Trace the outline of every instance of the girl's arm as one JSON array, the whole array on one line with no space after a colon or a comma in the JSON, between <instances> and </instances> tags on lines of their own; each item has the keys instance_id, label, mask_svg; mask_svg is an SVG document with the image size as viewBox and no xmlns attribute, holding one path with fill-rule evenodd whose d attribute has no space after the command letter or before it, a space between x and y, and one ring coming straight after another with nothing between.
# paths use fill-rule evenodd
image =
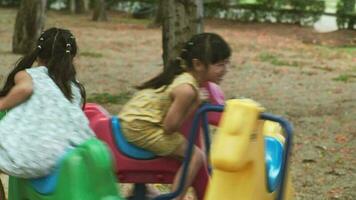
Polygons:
<instances>
[{"instance_id":1,"label":"girl's arm","mask_svg":"<svg viewBox=\"0 0 356 200\"><path fill-rule=\"evenodd\" d=\"M33 90L33 86L32 79L28 73L24 71L19 71L15 76L14 81L15 79L15 84L14 86L5 97L1 98L0 99L0 110L6 110L14 107L28 99L32 94Z\"/></svg>"},{"instance_id":2,"label":"girl's arm","mask_svg":"<svg viewBox=\"0 0 356 200\"><path fill-rule=\"evenodd\" d=\"M163 123L164 129L167 134L173 133L179 130L182 124L189 112L193 107L197 105L197 94L196 90L194 90L192 86L188 84L183 84L174 88L171 93L171 97L173 100L171 105L164 119Z\"/></svg>"}]
</instances>

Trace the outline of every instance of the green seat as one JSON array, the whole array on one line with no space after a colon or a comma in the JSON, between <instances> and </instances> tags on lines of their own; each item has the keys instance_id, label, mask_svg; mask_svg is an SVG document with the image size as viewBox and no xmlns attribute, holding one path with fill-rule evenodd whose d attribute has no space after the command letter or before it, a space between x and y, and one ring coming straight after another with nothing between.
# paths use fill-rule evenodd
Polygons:
<instances>
[{"instance_id":1,"label":"green seat","mask_svg":"<svg viewBox=\"0 0 356 200\"><path fill-rule=\"evenodd\" d=\"M0 121L6 114L6 112L4 111L0 111Z\"/></svg>"},{"instance_id":2,"label":"green seat","mask_svg":"<svg viewBox=\"0 0 356 200\"><path fill-rule=\"evenodd\" d=\"M116 184L117 181L113 172L112 158L106 146L100 141L94 138L88 140L67 153L59 163L55 175L49 175L56 178L53 184L53 178L50 182L54 189L47 189L47 193L41 193L37 187L33 184L33 180L10 177L9 182L9 200L123 200L118 191Z\"/></svg>"}]
</instances>

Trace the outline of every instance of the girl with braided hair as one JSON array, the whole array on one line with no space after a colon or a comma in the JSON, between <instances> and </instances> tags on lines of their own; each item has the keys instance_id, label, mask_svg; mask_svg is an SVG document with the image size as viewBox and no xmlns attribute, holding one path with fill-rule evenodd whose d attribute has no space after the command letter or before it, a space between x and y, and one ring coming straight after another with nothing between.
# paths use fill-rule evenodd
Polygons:
<instances>
[{"instance_id":1,"label":"girl with braided hair","mask_svg":"<svg viewBox=\"0 0 356 200\"><path fill-rule=\"evenodd\" d=\"M0 120L0 171L12 176L27 178L31 178L40 177L50 173L58 160L70 146L75 146L88 139L94 136L89 126L87 119L82 111L81 106L85 104L85 89L76 79L76 71L73 64L73 59L76 55L77 51L77 45L74 37L69 30L54 28L50 28L42 33L36 44L36 48L31 52L19 60L8 76L3 87L0 91L0 111L7 111L6 115ZM32 66L35 61L37 61L37 66Z\"/></svg>"},{"instance_id":2,"label":"girl with braided hair","mask_svg":"<svg viewBox=\"0 0 356 200\"><path fill-rule=\"evenodd\" d=\"M200 104L202 99L198 89L210 81L212 82L219 83L225 75L231 54L231 49L227 43L218 35L213 33L202 33L192 37L184 46L179 57L170 64L167 69L152 79L137 87L139 90L134 96L122 109L119 115L122 125L123 133L128 141L159 156L166 156L182 160L188 143L179 131L182 124ZM176 199L183 199L188 187L191 185L198 171L203 165L205 161L204 153L196 146L188 170L187 180L182 194ZM173 185L173 189L177 188L182 169L180 169L175 178Z\"/></svg>"}]
</instances>

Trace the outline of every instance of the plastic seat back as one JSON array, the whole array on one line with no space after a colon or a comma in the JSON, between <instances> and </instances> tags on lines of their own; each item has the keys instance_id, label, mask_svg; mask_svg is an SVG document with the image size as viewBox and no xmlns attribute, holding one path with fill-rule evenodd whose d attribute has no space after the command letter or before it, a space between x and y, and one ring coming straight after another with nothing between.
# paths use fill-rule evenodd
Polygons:
<instances>
[{"instance_id":1,"label":"plastic seat back","mask_svg":"<svg viewBox=\"0 0 356 200\"><path fill-rule=\"evenodd\" d=\"M125 154L125 155L135 159L143 160L152 159L156 157L154 153L147 151L132 144L128 142L122 132L120 124L119 118L115 116L113 116L111 120L112 124L112 129L117 147L121 152Z\"/></svg>"},{"instance_id":2,"label":"plastic seat back","mask_svg":"<svg viewBox=\"0 0 356 200\"><path fill-rule=\"evenodd\" d=\"M283 158L283 154L284 152L282 143L277 140L276 138L270 137L266 136L268 137L265 137L265 150L266 170L268 191L271 192L275 191L275 190L278 186L280 184L281 178L281 170Z\"/></svg>"}]
</instances>

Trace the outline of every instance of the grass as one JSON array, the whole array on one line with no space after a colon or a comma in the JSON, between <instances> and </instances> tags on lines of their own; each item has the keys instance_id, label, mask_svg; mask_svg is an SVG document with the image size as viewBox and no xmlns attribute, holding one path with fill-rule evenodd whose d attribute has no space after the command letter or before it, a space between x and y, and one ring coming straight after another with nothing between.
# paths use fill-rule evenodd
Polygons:
<instances>
[{"instance_id":1,"label":"grass","mask_svg":"<svg viewBox=\"0 0 356 200\"><path fill-rule=\"evenodd\" d=\"M83 51L85 52L81 52L80 55L83 56L88 57L99 58L103 57L103 54L94 52Z\"/></svg>"},{"instance_id":2,"label":"grass","mask_svg":"<svg viewBox=\"0 0 356 200\"><path fill-rule=\"evenodd\" d=\"M115 22L116 23L132 25L147 25L151 23L152 21L152 19L150 18L146 18L142 19L134 18L133 19L132 14L124 13L126 12L116 11L111 11L109 12L108 13L109 21Z\"/></svg>"},{"instance_id":3,"label":"grass","mask_svg":"<svg viewBox=\"0 0 356 200\"><path fill-rule=\"evenodd\" d=\"M344 54L352 56L356 54L356 47L355 45L351 46L351 45L349 46L341 46L337 47L325 46L317 46L316 49L320 52L323 57L326 57L331 56L337 54Z\"/></svg>"},{"instance_id":4,"label":"grass","mask_svg":"<svg viewBox=\"0 0 356 200\"><path fill-rule=\"evenodd\" d=\"M300 63L296 61L291 61L285 60L278 58L280 56L266 52L259 54L259 60L263 62L267 62L273 64L271 65L280 66L285 66L296 67L300 65Z\"/></svg>"},{"instance_id":5,"label":"grass","mask_svg":"<svg viewBox=\"0 0 356 200\"><path fill-rule=\"evenodd\" d=\"M354 79L356 79L356 75L344 74L342 74L340 75L337 77L332 79L335 81L348 82L350 82Z\"/></svg>"},{"instance_id":6,"label":"grass","mask_svg":"<svg viewBox=\"0 0 356 200\"><path fill-rule=\"evenodd\" d=\"M355 55L356 53L356 47L355 45L353 46L348 46L340 47L336 48L336 49L346 53L348 53L352 55Z\"/></svg>"},{"instance_id":7,"label":"grass","mask_svg":"<svg viewBox=\"0 0 356 200\"><path fill-rule=\"evenodd\" d=\"M100 104L109 104L107 103L114 104L123 104L128 101L131 97L133 93L128 91L127 92L123 92L116 95L111 94L104 92L106 93L95 93L89 96L87 101L90 102L94 102Z\"/></svg>"},{"instance_id":8,"label":"grass","mask_svg":"<svg viewBox=\"0 0 356 200\"><path fill-rule=\"evenodd\" d=\"M117 22L125 24L143 25L147 25L152 22L151 21L150 19L137 19L126 17L128 18L122 18Z\"/></svg>"}]
</instances>

